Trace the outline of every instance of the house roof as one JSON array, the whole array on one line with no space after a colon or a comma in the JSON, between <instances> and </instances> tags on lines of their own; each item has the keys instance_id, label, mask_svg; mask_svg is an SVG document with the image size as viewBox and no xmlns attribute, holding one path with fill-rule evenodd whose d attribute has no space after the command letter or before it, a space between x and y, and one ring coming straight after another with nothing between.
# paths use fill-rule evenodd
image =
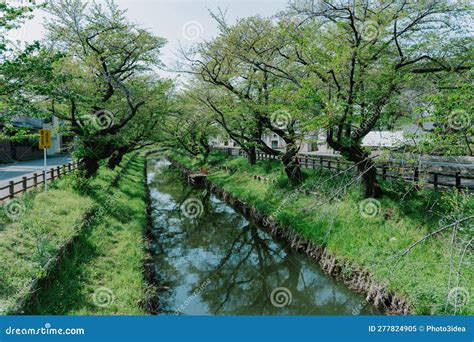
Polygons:
<instances>
[{"instance_id":1,"label":"house roof","mask_svg":"<svg viewBox=\"0 0 474 342\"><path fill-rule=\"evenodd\" d=\"M43 128L43 119L24 117L14 117L11 122L13 126L20 127L39 129Z\"/></svg>"},{"instance_id":2,"label":"house roof","mask_svg":"<svg viewBox=\"0 0 474 342\"><path fill-rule=\"evenodd\" d=\"M384 147L392 147L403 143L407 143L408 139L405 136L403 131L397 131L393 132L389 131L375 131L373 132L369 132L364 138L362 144L363 146Z\"/></svg>"}]
</instances>

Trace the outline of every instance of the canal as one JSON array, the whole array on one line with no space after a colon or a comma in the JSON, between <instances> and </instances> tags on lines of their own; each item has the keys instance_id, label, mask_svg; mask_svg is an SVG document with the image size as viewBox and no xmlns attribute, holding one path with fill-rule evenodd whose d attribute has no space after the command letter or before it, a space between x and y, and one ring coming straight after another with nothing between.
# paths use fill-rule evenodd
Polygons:
<instances>
[{"instance_id":1,"label":"canal","mask_svg":"<svg viewBox=\"0 0 474 342\"><path fill-rule=\"evenodd\" d=\"M164 159L149 159L148 180L153 209L154 261L160 284L159 300L162 314L197 315L366 315L383 313L365 301L363 296L352 291L343 284L324 273L316 262L305 255L291 250L286 244L260 229L231 207L206 190L190 187L181 172L173 167Z\"/></svg>"}]
</instances>

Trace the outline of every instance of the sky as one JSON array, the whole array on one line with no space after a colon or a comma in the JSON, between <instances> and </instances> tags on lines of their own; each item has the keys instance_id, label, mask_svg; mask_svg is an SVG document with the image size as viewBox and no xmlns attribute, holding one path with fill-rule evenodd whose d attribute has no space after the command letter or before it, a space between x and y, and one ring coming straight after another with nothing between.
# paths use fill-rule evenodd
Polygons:
<instances>
[{"instance_id":1,"label":"sky","mask_svg":"<svg viewBox=\"0 0 474 342\"><path fill-rule=\"evenodd\" d=\"M271 16L286 8L287 0L257 0L253 1L245 0L116 0L115 2L123 9L128 9L126 16L130 21L150 30L156 35L166 38L168 42L162 51L162 60L168 69L175 65L177 51L180 45L185 47L204 39L209 39L217 34L217 25L209 14L209 10L215 11L219 8L227 12L228 21L234 21L238 18L254 15ZM37 11L34 19L30 20L19 30L9 34L16 39L28 41L41 40L45 34L42 24L46 13ZM158 71L164 77L176 78L178 74L163 70Z\"/></svg>"}]
</instances>

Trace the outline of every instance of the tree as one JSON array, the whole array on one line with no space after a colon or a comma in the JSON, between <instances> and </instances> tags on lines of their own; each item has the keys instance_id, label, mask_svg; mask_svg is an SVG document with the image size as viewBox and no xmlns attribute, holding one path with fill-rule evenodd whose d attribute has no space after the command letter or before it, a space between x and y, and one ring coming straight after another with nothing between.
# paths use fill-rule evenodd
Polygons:
<instances>
[{"instance_id":1,"label":"tree","mask_svg":"<svg viewBox=\"0 0 474 342\"><path fill-rule=\"evenodd\" d=\"M280 155L288 178L295 184L303 179L297 156L300 138L304 135L304 126L297 124L299 113L290 96L299 85L293 78L285 78L285 73L278 64L281 63L288 64L287 60L278 55L275 46L282 43L274 40L274 26L270 20L255 17L239 20L235 25L229 26L221 16L215 16L220 28L219 36L212 41L198 44L192 53L183 53L184 58L192 65L188 72L200 78L200 80L211 85L204 98L200 97L202 102L206 104L218 114L216 120L226 131L247 153L251 163L255 163L255 146L272 155ZM283 153L268 146L262 139L262 135L270 131L277 134L286 142L286 148ZM235 118L235 113L241 113L245 124L236 131L229 119L229 111ZM222 93L226 99L232 99L236 109L225 104L228 100L222 100ZM282 96L282 89L286 92L286 96ZM286 109L291 107L293 115ZM222 109L223 101L227 112Z\"/></svg>"},{"instance_id":2,"label":"tree","mask_svg":"<svg viewBox=\"0 0 474 342\"><path fill-rule=\"evenodd\" d=\"M474 156L474 113L472 110L472 104L474 89L472 81L472 76L459 77L458 75L452 75L454 76L444 80L442 84L438 85L432 93L426 95L423 100L427 105L420 105L419 112L419 123L424 132L428 132L421 140L420 151L435 154L450 155L454 156L465 155ZM471 51L472 56L470 60L473 60L474 56ZM426 124L431 125L425 129Z\"/></svg>"},{"instance_id":3,"label":"tree","mask_svg":"<svg viewBox=\"0 0 474 342\"><path fill-rule=\"evenodd\" d=\"M210 138L215 132L209 112L205 108L201 107L191 98L189 92L182 92L178 94L174 94L173 101L170 109L167 113L166 119L163 123L161 129L160 142L166 146L171 147L177 147L193 156L203 155L206 160L211 151L209 143Z\"/></svg>"},{"instance_id":4,"label":"tree","mask_svg":"<svg viewBox=\"0 0 474 342\"><path fill-rule=\"evenodd\" d=\"M62 55L49 72L44 74L42 79L37 80L35 88L29 87L41 101L48 104L50 113L65 121L70 132L79 138L79 147L76 152L83 162L83 170L86 177L91 177L96 173L100 160L107 159L114 155L114 159L119 160L127 144L133 142L134 148L143 145L142 136L133 131L139 127L138 120L146 120L161 114L151 109L144 109L153 99L158 89L164 89L156 85L157 81L151 74L153 68L160 65L159 52L166 41L127 21L123 12L111 1L107 1L105 7L95 3L90 6L80 0L58 0L48 3L48 10L52 17L46 24L48 37L47 48Z\"/></svg>"},{"instance_id":5,"label":"tree","mask_svg":"<svg viewBox=\"0 0 474 342\"><path fill-rule=\"evenodd\" d=\"M119 135L121 140L120 145L112 154L108 160L108 167L113 169L120 164L125 154L150 146L162 141L162 132L161 127L168 114L172 107L172 94L173 84L170 80L161 81L156 79L150 86L148 98L145 105L141 108L140 113L133 118L127 125L127 129L122 131Z\"/></svg>"},{"instance_id":6,"label":"tree","mask_svg":"<svg viewBox=\"0 0 474 342\"><path fill-rule=\"evenodd\" d=\"M279 54L300 67L308 74L304 81L303 93L314 94L323 104L318 121L326 130L328 145L357 165L365 188L365 197L382 197L382 190L377 180L375 164L368 152L361 145L363 139L368 133L382 124L385 118L396 115L393 111L395 105L414 85L416 89L429 90L424 87L425 82L433 83L437 79L444 79L453 74L466 72L472 68L463 45L470 41L463 26L468 21L469 7L460 5L454 6L446 1L432 1L422 2L398 0L389 2L363 1L292 1L289 13L280 23L282 33L289 43L278 50Z\"/></svg>"},{"instance_id":7,"label":"tree","mask_svg":"<svg viewBox=\"0 0 474 342\"><path fill-rule=\"evenodd\" d=\"M0 26L2 29L2 36L0 42L0 101L1 109L0 122L4 127L1 137L2 139L23 140L35 136L25 129L15 127L10 124L12 117L24 115L36 116L40 117L45 113L39 108L33 105L31 98L24 92L25 88L36 75L40 75L47 69L51 67L51 63L59 57L42 52L39 42L34 42L30 44L21 43L9 37L9 33L13 30L20 29L26 19L31 19L33 10L43 7L43 5L36 5L32 2L28 2L12 5L3 1L0 5Z\"/></svg>"}]
</instances>

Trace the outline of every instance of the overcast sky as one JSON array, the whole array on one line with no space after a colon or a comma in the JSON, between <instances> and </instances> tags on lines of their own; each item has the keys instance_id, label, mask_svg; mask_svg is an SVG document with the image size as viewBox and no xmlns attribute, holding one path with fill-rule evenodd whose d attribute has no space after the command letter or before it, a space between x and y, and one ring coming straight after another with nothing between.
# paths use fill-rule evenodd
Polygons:
<instances>
[{"instance_id":1,"label":"overcast sky","mask_svg":"<svg viewBox=\"0 0 474 342\"><path fill-rule=\"evenodd\" d=\"M217 33L217 25L209 15L209 9L214 11L220 8L227 11L227 18L231 21L240 18L258 14L265 16L270 16L285 8L288 0L258 0L254 1L244 0L115 0L121 8L128 9L127 16L129 20L151 30L155 34L167 39L168 43L162 51L162 60L168 67L172 67L176 59L175 55L180 44L186 46L203 39L209 39ZM42 25L45 14L37 12L34 19L26 23L22 29L11 34L15 38L28 41L41 40L45 34ZM177 75L160 71L163 76L175 77Z\"/></svg>"}]
</instances>

